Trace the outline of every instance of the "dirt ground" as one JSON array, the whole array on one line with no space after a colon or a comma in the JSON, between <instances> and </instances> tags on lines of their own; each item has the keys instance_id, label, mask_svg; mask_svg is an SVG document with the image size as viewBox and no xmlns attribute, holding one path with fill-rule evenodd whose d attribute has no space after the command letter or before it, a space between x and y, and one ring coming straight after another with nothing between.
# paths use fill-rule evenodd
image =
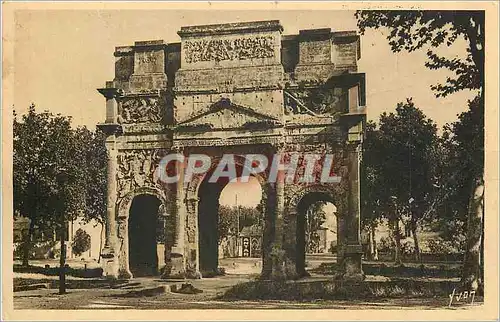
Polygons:
<instances>
[{"instance_id":1,"label":"dirt ground","mask_svg":"<svg viewBox=\"0 0 500 322\"><path fill-rule=\"evenodd\" d=\"M69 290L67 295L57 295L57 290L49 289L21 292L16 293L14 297L15 309L295 309L299 308L310 309L326 308L331 309L442 309L448 307L449 298L431 298L427 299L417 298L393 299L382 299L378 301L329 301L321 300L309 302L261 301L219 301L214 299L217 292L223 290L228 280L227 276L223 278L210 279L210 283L192 283L205 291L201 294L191 295L178 294L167 291L166 293L149 297L124 297L125 290L96 289L84 290ZM463 309L470 308L471 304L454 304L450 309ZM473 306L481 305L479 297Z\"/></svg>"},{"instance_id":2,"label":"dirt ground","mask_svg":"<svg viewBox=\"0 0 500 322\"><path fill-rule=\"evenodd\" d=\"M269 301L226 301L216 300L217 296L222 294L233 285L249 281L257 277L261 270L261 263L259 259L239 258L237 259L224 259L220 261L220 266L225 268L226 276L189 281L195 287L204 291L198 294L182 294L170 292L170 286L175 284L179 287L185 281L162 280L158 278L146 278L134 279L130 284L135 286L116 288L109 288L69 289L66 295L57 295L57 289L44 289L14 292L14 309L292 309L303 308L314 309L318 308L339 309L440 309L448 307L449 297L435 298L406 298L363 301L318 300L310 302ZM132 297L128 296L131 290L152 288L165 285L165 293L152 296L140 296ZM42 279L57 279L57 276L48 276L37 274L16 273L14 277ZM315 268L321 263L335 258L326 258L311 256L308 260L308 268ZM450 309L463 309L470 308L472 304L454 303ZM481 305L482 298L477 297L473 306ZM328 278L324 276L317 276L313 275L310 279ZM371 280L378 276L369 276ZM78 279L73 277L67 277L71 279Z\"/></svg>"}]
</instances>

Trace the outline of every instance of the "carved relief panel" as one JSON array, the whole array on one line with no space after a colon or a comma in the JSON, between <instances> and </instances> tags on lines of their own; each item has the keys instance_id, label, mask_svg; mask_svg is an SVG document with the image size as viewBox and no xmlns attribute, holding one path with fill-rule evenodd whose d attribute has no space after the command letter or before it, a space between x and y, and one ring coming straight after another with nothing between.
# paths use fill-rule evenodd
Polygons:
<instances>
[{"instance_id":1,"label":"carved relief panel","mask_svg":"<svg viewBox=\"0 0 500 322\"><path fill-rule=\"evenodd\" d=\"M156 150L128 150L124 151L118 155L117 188L118 195L120 198L124 196L129 192L141 187L149 186L163 189L162 185L158 180L157 176L155 176L155 171L162 157L167 154L166 150L160 149Z\"/></svg>"},{"instance_id":2,"label":"carved relief panel","mask_svg":"<svg viewBox=\"0 0 500 322\"><path fill-rule=\"evenodd\" d=\"M119 113L118 120L120 124L133 123L143 123L147 122L152 123L158 123L162 121L165 114L165 100L161 97L155 97L136 96L130 97L122 98L119 105Z\"/></svg>"},{"instance_id":3,"label":"carved relief panel","mask_svg":"<svg viewBox=\"0 0 500 322\"><path fill-rule=\"evenodd\" d=\"M270 58L274 56L273 36L258 36L256 37L241 37L229 39L203 39L186 41L184 46L185 59L187 63L194 63L202 61L242 60L260 58Z\"/></svg>"},{"instance_id":4,"label":"carved relief panel","mask_svg":"<svg viewBox=\"0 0 500 322\"><path fill-rule=\"evenodd\" d=\"M321 86L313 88L298 88L285 90L285 115L307 114L316 116L317 115L337 116L343 113L347 112L347 91L340 87L334 87Z\"/></svg>"}]
</instances>

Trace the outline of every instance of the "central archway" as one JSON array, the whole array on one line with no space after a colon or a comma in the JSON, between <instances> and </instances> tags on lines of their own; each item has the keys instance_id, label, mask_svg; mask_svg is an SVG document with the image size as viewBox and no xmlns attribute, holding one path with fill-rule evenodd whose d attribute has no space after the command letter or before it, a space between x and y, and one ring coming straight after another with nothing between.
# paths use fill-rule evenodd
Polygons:
<instances>
[{"instance_id":1,"label":"central archway","mask_svg":"<svg viewBox=\"0 0 500 322\"><path fill-rule=\"evenodd\" d=\"M264 225L263 220L260 216L264 216L265 203L266 201L262 176L251 174L248 180L241 181L243 168L242 164L237 157L235 161L236 177L231 180L226 177L221 177L215 182L210 182L214 169L208 172L199 185L197 193L198 207L197 205L198 234L199 268L202 277L208 277L220 275L219 266L219 258L223 257L226 244L222 242L231 243L232 247L231 257L243 257L247 255L243 246L243 238L240 232L243 233L243 228L249 229L254 228L247 224L251 221L244 213L238 223L232 223L226 232L226 235L220 235L219 230L223 228L218 225L223 219L220 214L221 208L221 204L226 208L231 208L231 211L236 211L235 205L227 200L228 196L234 196L234 194L228 193L228 189L232 191L240 194L240 206L245 205L246 197L242 192L245 186L255 188L257 185L260 196L255 206L253 203L251 207L255 207L254 212L259 212L259 216L258 225ZM259 245L254 247L254 254L259 254L263 236L259 236ZM256 267L260 267L263 263L258 263ZM224 197L221 203L221 196ZM253 196L252 200L257 198ZM262 229L257 230L262 232Z\"/></svg>"},{"instance_id":2,"label":"central archway","mask_svg":"<svg viewBox=\"0 0 500 322\"><path fill-rule=\"evenodd\" d=\"M129 267L131 272L134 277L149 276L154 276L158 274L158 265L157 242L158 214L161 201L155 196L147 194L136 195L132 201L129 212L128 234L129 238Z\"/></svg>"}]
</instances>

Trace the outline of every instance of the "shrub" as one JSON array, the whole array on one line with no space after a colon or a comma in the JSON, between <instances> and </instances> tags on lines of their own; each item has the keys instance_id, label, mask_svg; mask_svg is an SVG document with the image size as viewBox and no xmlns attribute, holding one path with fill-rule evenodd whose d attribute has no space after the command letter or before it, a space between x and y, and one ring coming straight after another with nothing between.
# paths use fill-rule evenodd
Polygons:
<instances>
[{"instance_id":1,"label":"shrub","mask_svg":"<svg viewBox=\"0 0 500 322\"><path fill-rule=\"evenodd\" d=\"M427 245L431 254L451 254L457 252L457 249L454 247L452 242L448 241L446 241L440 238L435 238L437 239L432 239L427 241Z\"/></svg>"},{"instance_id":2,"label":"shrub","mask_svg":"<svg viewBox=\"0 0 500 322\"><path fill-rule=\"evenodd\" d=\"M51 241L44 241L42 242L29 242L31 243L29 255L29 259L42 259L47 258L52 249L57 242ZM21 241L23 242L13 244L14 246L13 255L15 259L22 259L23 255L25 241Z\"/></svg>"},{"instance_id":3,"label":"shrub","mask_svg":"<svg viewBox=\"0 0 500 322\"><path fill-rule=\"evenodd\" d=\"M83 253L89 250L91 246L91 236L86 232L83 229L79 228L76 232L72 244L72 248L73 252L76 256L80 256Z\"/></svg>"},{"instance_id":4,"label":"shrub","mask_svg":"<svg viewBox=\"0 0 500 322\"><path fill-rule=\"evenodd\" d=\"M393 239L389 237L383 237L379 240L381 241L377 243L377 248L379 252L384 253L392 253L395 247L395 245Z\"/></svg>"},{"instance_id":5,"label":"shrub","mask_svg":"<svg viewBox=\"0 0 500 322\"><path fill-rule=\"evenodd\" d=\"M336 254L338 250L338 247L336 239L335 241L330 241L330 246L328 252L334 254Z\"/></svg>"},{"instance_id":6,"label":"shrub","mask_svg":"<svg viewBox=\"0 0 500 322\"><path fill-rule=\"evenodd\" d=\"M14 244L13 251L13 258L16 259L22 259L23 257L23 253L26 241L22 241L18 243L16 243ZM30 257L31 259L31 256Z\"/></svg>"},{"instance_id":7,"label":"shrub","mask_svg":"<svg viewBox=\"0 0 500 322\"><path fill-rule=\"evenodd\" d=\"M414 244L413 242L408 240L405 240L401 242L401 250L404 255L410 255L414 254L415 250Z\"/></svg>"}]
</instances>

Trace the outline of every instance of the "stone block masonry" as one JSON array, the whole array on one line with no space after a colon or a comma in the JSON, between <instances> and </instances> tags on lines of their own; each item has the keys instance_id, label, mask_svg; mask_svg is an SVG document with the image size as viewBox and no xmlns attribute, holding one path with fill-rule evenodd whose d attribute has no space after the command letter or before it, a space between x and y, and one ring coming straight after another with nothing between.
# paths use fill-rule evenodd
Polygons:
<instances>
[{"instance_id":1,"label":"stone block masonry","mask_svg":"<svg viewBox=\"0 0 500 322\"><path fill-rule=\"evenodd\" d=\"M340 271L336 278L362 280L359 228L359 165L365 118L365 77L357 69L357 61L360 57L360 38L355 32L326 29L301 30L298 35L283 35L284 29L278 20L251 22L182 27L179 31L180 42L167 43L162 40L138 41L132 46L117 47L115 51L115 78L98 91L106 98L106 119L98 126L107 134L108 162L108 202L105 246L103 252L105 274L110 278L131 278L139 276L160 274L165 278L194 278L217 274L218 248L213 242L217 227L211 223L217 220L219 196L227 181L209 182L207 174L212 172L223 155L233 154L236 169L242 169L246 154L281 155L286 159L290 152L328 154L334 157L334 172L342 178L335 182L286 182L280 174L272 183L265 172L254 174L262 186L263 196L260 207L264 218L262 279L298 279L305 274L304 249L300 219L307 206L317 201L328 201L337 205ZM173 153L185 155L200 154L209 155L213 163L205 173L194 174L189 181L166 183L154 176L163 157ZM182 174L185 170L180 162L172 169ZM165 256L157 256L157 251L163 251Z\"/></svg>"}]
</instances>

